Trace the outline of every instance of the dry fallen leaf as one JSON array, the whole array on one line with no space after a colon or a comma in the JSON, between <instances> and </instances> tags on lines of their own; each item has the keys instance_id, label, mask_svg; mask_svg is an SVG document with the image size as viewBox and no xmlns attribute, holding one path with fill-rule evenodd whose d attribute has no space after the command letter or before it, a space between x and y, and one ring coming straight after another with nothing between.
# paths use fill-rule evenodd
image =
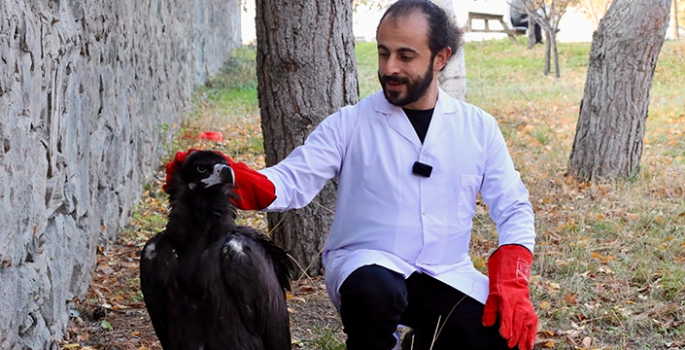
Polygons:
<instances>
[{"instance_id":1,"label":"dry fallen leaf","mask_svg":"<svg viewBox=\"0 0 685 350\"><path fill-rule=\"evenodd\" d=\"M302 302L306 302L306 300L305 299L301 297L297 297L292 294L293 293L287 292L286 295L286 299L289 300L297 301Z\"/></svg>"},{"instance_id":2,"label":"dry fallen leaf","mask_svg":"<svg viewBox=\"0 0 685 350\"><path fill-rule=\"evenodd\" d=\"M309 285L304 285L300 287L300 292L308 293L312 293L316 291L317 290L313 287Z\"/></svg>"},{"instance_id":3,"label":"dry fallen leaf","mask_svg":"<svg viewBox=\"0 0 685 350\"><path fill-rule=\"evenodd\" d=\"M626 213L625 216L630 220L637 220L639 217L639 215L631 213Z\"/></svg>"},{"instance_id":4,"label":"dry fallen leaf","mask_svg":"<svg viewBox=\"0 0 685 350\"><path fill-rule=\"evenodd\" d=\"M555 341L553 340L545 340L535 344L535 348L547 348L551 349L555 347Z\"/></svg>"},{"instance_id":5,"label":"dry fallen leaf","mask_svg":"<svg viewBox=\"0 0 685 350\"><path fill-rule=\"evenodd\" d=\"M551 337L555 336L555 332L550 330L543 330L538 332L538 334L540 334L544 336Z\"/></svg>"},{"instance_id":6,"label":"dry fallen leaf","mask_svg":"<svg viewBox=\"0 0 685 350\"><path fill-rule=\"evenodd\" d=\"M577 302L577 297L575 294L569 293L570 294L566 294L563 299L567 306L568 305L575 305Z\"/></svg>"}]
</instances>

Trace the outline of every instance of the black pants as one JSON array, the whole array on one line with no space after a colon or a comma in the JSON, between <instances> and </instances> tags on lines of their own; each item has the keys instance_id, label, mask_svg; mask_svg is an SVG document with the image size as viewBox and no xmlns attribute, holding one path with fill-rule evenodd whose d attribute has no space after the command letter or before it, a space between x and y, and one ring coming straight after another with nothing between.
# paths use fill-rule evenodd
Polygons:
<instances>
[{"instance_id":1,"label":"black pants","mask_svg":"<svg viewBox=\"0 0 685 350\"><path fill-rule=\"evenodd\" d=\"M429 350L440 316L440 324L444 325L433 346L434 350L476 349L499 350L508 349L506 342L498 333L498 326L484 328L482 321L484 305L455 289L425 274L415 273L405 280L402 275L376 265L369 265L357 269L345 280L339 290L341 297L341 316L345 332L347 336L347 350L391 350L395 344L394 333L399 323L411 327L414 333L413 350Z\"/></svg>"},{"instance_id":2,"label":"black pants","mask_svg":"<svg viewBox=\"0 0 685 350\"><path fill-rule=\"evenodd\" d=\"M519 16L513 17L512 15L511 22L513 27L529 27L529 19L527 13ZM536 43L543 43L542 38L541 26L536 22L534 25L534 31Z\"/></svg>"}]
</instances>

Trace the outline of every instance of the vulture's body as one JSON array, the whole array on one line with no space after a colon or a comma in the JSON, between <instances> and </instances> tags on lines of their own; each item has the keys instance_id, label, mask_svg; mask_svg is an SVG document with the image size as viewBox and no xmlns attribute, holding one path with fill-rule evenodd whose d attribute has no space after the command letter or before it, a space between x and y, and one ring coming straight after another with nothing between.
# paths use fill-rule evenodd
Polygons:
<instances>
[{"instance_id":1,"label":"vulture's body","mask_svg":"<svg viewBox=\"0 0 685 350\"><path fill-rule=\"evenodd\" d=\"M156 333L164 349L203 350L281 350L290 349L289 321L284 289L289 289L289 274L293 266L286 253L264 235L249 227L234 225L235 211L230 199L232 192L232 173L222 155L209 151L195 151L188 156L177 171L168 188L171 208L166 229L148 241L142 253L140 265L141 285L146 305Z\"/></svg>"}]
</instances>

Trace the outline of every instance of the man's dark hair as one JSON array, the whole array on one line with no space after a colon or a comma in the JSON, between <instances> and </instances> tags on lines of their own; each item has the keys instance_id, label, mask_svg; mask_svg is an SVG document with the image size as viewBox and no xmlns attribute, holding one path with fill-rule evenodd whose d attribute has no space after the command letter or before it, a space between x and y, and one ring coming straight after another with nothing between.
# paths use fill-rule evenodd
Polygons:
<instances>
[{"instance_id":1,"label":"man's dark hair","mask_svg":"<svg viewBox=\"0 0 685 350\"><path fill-rule=\"evenodd\" d=\"M446 12L441 8L428 0L398 0L387 9L380 21L379 25L386 17L391 18L397 18L412 14L416 10L426 15L429 26L428 35L429 46L433 58L441 50L447 47L451 48L452 54L450 58L455 55L462 42L462 32L448 16Z\"/></svg>"}]
</instances>

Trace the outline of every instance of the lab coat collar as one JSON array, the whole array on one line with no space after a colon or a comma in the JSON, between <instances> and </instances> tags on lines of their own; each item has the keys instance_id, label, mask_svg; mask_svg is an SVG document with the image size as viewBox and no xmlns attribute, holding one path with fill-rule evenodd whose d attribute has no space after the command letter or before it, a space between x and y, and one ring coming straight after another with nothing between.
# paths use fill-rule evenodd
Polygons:
<instances>
[{"instance_id":1,"label":"lab coat collar","mask_svg":"<svg viewBox=\"0 0 685 350\"><path fill-rule=\"evenodd\" d=\"M375 103L375 110L380 113L385 115L388 125L417 147L422 148L422 145L413 127L406 116L401 107L395 106L389 103L381 90L374 95ZM439 137L448 125L449 119L453 117L452 114L457 111L457 106L452 98L439 88L438 98L429 129L424 142L423 147L426 147L437 141Z\"/></svg>"}]
</instances>

